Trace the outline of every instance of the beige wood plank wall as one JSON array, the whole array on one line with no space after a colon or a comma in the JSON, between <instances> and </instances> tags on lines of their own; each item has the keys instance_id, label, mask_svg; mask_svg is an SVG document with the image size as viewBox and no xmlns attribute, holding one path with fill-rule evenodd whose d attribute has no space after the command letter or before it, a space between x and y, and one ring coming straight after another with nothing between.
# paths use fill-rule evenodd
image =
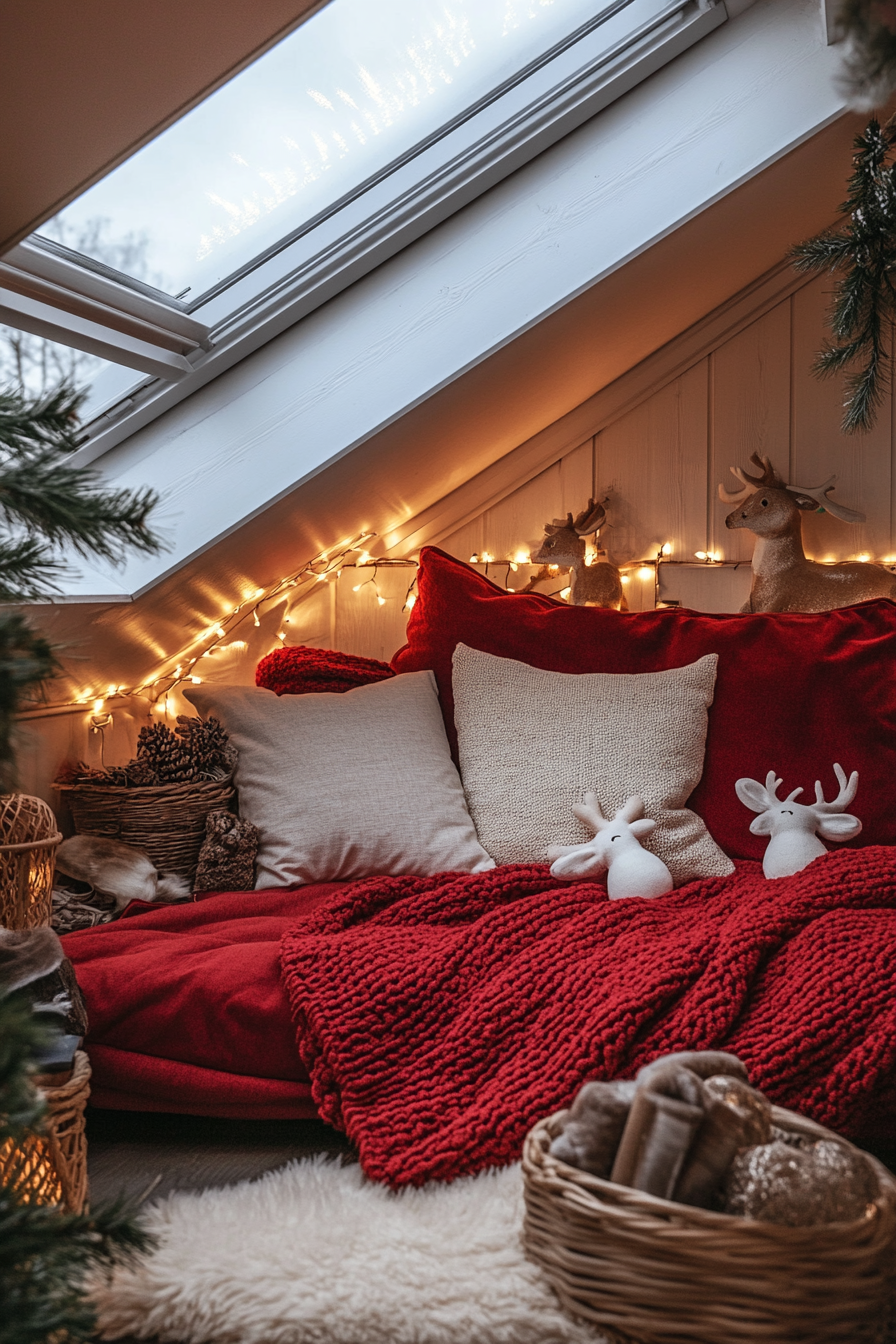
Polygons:
<instances>
[{"instance_id":1,"label":"beige wood plank wall","mask_svg":"<svg viewBox=\"0 0 896 1344\"><path fill-rule=\"evenodd\" d=\"M594 489L612 499L604 540L617 562L630 565L653 557L665 541L673 544L672 560L692 563L684 570L673 564L661 568L660 596L709 610L736 610L749 594L753 534L724 527L730 508L717 498L718 483L735 486L728 467L748 464L751 452L768 455L789 480L813 486L837 474L836 498L868 514L865 525L849 525L824 514L808 514L804 521L806 552L813 559L890 558L896 554L896 471L894 467L892 398L888 398L870 435L843 436L840 431L843 391L839 379L821 382L811 374L811 364L825 337L825 315L833 282L825 276L806 283L664 385L653 388L642 401L533 481L438 543L461 559L485 551L499 559L538 540L540 521L584 506L588 496L588 450L591 446ZM653 603L653 583L640 582L634 569L628 591L630 606L636 610ZM727 561L745 562L737 569L695 564L695 551L713 552ZM575 463L566 492L559 487L565 465Z\"/></svg>"}]
</instances>

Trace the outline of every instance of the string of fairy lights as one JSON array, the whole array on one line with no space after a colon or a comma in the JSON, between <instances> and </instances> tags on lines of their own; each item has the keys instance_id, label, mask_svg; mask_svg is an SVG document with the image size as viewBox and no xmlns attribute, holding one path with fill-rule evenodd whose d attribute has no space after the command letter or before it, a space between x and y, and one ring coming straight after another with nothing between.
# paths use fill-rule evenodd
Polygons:
<instances>
[{"instance_id":1,"label":"string of fairy lights","mask_svg":"<svg viewBox=\"0 0 896 1344\"><path fill-rule=\"evenodd\" d=\"M259 628L264 609L284 599L293 601L308 595L313 586L341 576L344 569L351 567L357 576L351 592L358 594L370 587L379 608L395 598L384 597L379 585L380 572L397 567L414 571L405 592L401 610L408 614L416 603L417 559L374 558L367 549L378 534L367 530L322 551L293 572L247 594L244 599L202 628L179 651L159 664L143 681L132 685L109 684L104 691L90 685L70 699L44 703L36 712L92 708L89 725L99 733L112 722L105 702L139 699L161 713L168 713L168 698L182 685L203 683L203 661L222 648L248 649L248 642L233 639L246 621ZM522 566L537 566L528 550L520 548L503 560L486 550L470 556L470 564L482 565L486 575L501 582L507 592L519 591L514 578ZM634 574L642 583L653 582L655 607L664 604L660 594L660 566L694 563L690 560L672 560L673 544L667 541L649 558L620 567L622 584L629 585ZM717 551L696 551L694 558L707 566L718 567L749 562L725 561ZM285 613L276 637L281 646L287 644L290 616ZM566 600L570 594L569 586L544 594ZM548 579L559 572L558 565L540 566ZM531 591L540 578L536 573L523 590ZM896 557L888 557L882 563L894 565ZM587 562L597 554L593 548Z\"/></svg>"}]
</instances>

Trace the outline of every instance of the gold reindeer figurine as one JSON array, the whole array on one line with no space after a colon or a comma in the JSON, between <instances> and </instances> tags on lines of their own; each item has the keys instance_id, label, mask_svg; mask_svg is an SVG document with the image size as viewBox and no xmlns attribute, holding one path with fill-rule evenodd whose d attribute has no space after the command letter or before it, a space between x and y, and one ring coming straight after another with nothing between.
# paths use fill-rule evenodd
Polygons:
<instances>
[{"instance_id":1,"label":"gold reindeer figurine","mask_svg":"<svg viewBox=\"0 0 896 1344\"><path fill-rule=\"evenodd\" d=\"M896 576L881 565L859 562L844 562L828 565L808 560L802 546L802 512L821 509L846 522L864 522L866 516L829 499L838 477L834 476L818 487L788 485L766 457L752 454L751 461L762 474L755 476L740 468L730 468L742 487L732 493L719 486L719 497L725 503L738 505L725 520L728 529L747 528L757 537L752 560L753 577L750 600L740 609L745 612L824 612L876 598L896 599Z\"/></svg>"},{"instance_id":2,"label":"gold reindeer figurine","mask_svg":"<svg viewBox=\"0 0 896 1344\"><path fill-rule=\"evenodd\" d=\"M585 510L574 519L572 513L568 513L566 520L555 520L544 527L545 534L540 549L532 558L533 563L557 566L571 570L570 592L570 604L628 611L618 568L608 560L606 551L599 549L597 563L587 565L585 537L592 533L598 534L606 519L605 506L590 499Z\"/></svg>"}]
</instances>

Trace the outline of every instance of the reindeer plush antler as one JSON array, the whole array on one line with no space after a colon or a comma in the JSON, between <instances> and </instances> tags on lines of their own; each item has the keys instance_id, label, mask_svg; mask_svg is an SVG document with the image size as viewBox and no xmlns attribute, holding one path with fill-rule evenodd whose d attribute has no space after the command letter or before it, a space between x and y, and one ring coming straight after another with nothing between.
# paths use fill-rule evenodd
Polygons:
<instances>
[{"instance_id":1,"label":"reindeer plush antler","mask_svg":"<svg viewBox=\"0 0 896 1344\"><path fill-rule=\"evenodd\" d=\"M840 764L833 766L839 787L837 798L825 802L821 781L815 783L816 802L810 806L794 801L803 791L801 787L794 789L783 801L778 799L777 791L782 782L772 770L768 772L764 787L755 780L744 778L737 781L735 787L739 800L758 814L749 827L753 834L771 835L763 860L763 870L767 879L788 876L803 869L810 863L828 852L817 835L839 843L856 837L862 829L861 821L844 810L855 798L859 775L854 771L848 779Z\"/></svg>"},{"instance_id":2,"label":"reindeer plush antler","mask_svg":"<svg viewBox=\"0 0 896 1344\"><path fill-rule=\"evenodd\" d=\"M643 817L644 805L640 797L631 796L611 820L604 817L595 793L590 792L585 795L584 804L573 805L573 811L578 818L595 831L594 839L588 844L553 848L548 854L554 861L550 870L553 876L573 879L582 878L606 870L608 895L613 899L635 896L652 897L672 891L674 883L669 871L659 858L641 847L638 839L645 838L654 831L657 822Z\"/></svg>"}]
</instances>

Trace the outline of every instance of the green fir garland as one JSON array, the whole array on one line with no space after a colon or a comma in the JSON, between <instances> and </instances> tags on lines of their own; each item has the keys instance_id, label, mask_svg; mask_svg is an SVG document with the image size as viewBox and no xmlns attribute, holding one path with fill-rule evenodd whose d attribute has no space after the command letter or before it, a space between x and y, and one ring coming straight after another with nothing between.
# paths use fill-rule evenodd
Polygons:
<instances>
[{"instance_id":1,"label":"green fir garland","mask_svg":"<svg viewBox=\"0 0 896 1344\"><path fill-rule=\"evenodd\" d=\"M848 185L848 198L838 209L850 219L843 231L829 230L793 248L790 254L798 271L842 273L829 316L829 324L836 342L826 344L813 365L813 372L824 379L858 364L847 376L842 429L845 434L871 430L889 381L892 356L891 333L896 311L896 291L893 280L896 263L896 165L889 161L896 138L896 130L890 122L884 128L873 118L864 132L856 136L853 172Z\"/></svg>"}]
</instances>

